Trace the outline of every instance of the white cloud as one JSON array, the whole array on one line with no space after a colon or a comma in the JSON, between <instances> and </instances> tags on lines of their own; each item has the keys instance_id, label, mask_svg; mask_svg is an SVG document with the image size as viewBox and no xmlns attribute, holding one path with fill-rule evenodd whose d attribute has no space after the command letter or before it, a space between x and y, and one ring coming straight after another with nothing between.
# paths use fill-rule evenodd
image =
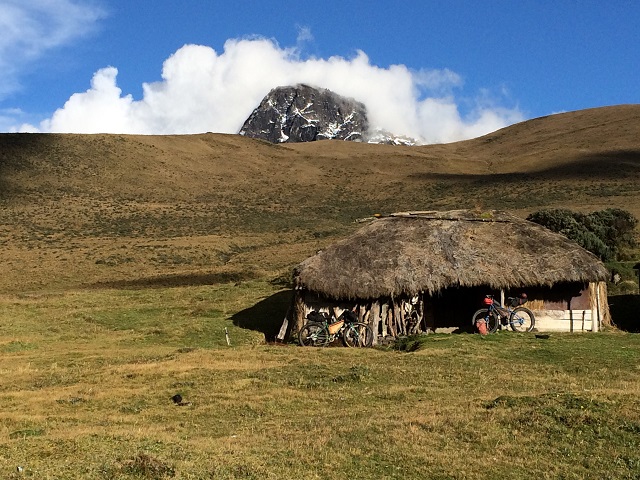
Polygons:
<instances>
[{"instance_id":1,"label":"white cloud","mask_svg":"<svg viewBox=\"0 0 640 480\"><path fill-rule=\"evenodd\" d=\"M66 45L92 31L96 26L96 22L105 15L99 7L76 0L1 0L0 5L0 64L0 99L20 88L20 77L24 70L53 49Z\"/></svg>"},{"instance_id":2,"label":"white cloud","mask_svg":"<svg viewBox=\"0 0 640 480\"><path fill-rule=\"evenodd\" d=\"M440 90L449 91L454 87L462 87L463 81L459 75L449 69L437 70L430 70L422 69L412 73L414 80L418 86L431 90L436 91Z\"/></svg>"},{"instance_id":3,"label":"white cloud","mask_svg":"<svg viewBox=\"0 0 640 480\"><path fill-rule=\"evenodd\" d=\"M133 115L133 101L130 95L122 96L122 90L116 86L117 69L113 67L108 67L98 71L94 76L91 82L91 89L83 93L77 93L72 95L62 108L57 110L51 118L41 122L42 131L57 131L81 133L91 133L98 132L119 133L136 131L139 127ZM69 126L64 128L59 126Z\"/></svg>"},{"instance_id":4,"label":"white cloud","mask_svg":"<svg viewBox=\"0 0 640 480\"><path fill-rule=\"evenodd\" d=\"M271 89L278 86L304 83L332 90L339 94L355 98L366 105L372 126L396 133L408 135L430 143L452 141L484 134L522 119L519 110L490 105L486 92L478 92L478 106L468 118L461 115L453 92L463 87L461 76L449 70L425 70L413 71L403 65L394 65L384 68L372 65L364 52L358 51L353 58L336 57L300 59L298 48L280 48L274 41L262 38L228 39L221 54L208 46L185 45L164 62L161 81L143 84L143 99L135 101L117 87L117 70L110 66L95 73L89 91L74 94L51 118L41 123L39 129L46 132L175 134L207 132L236 133L253 110ZM299 37L305 40L310 39L310 32L302 30Z\"/></svg>"},{"instance_id":5,"label":"white cloud","mask_svg":"<svg viewBox=\"0 0 640 480\"><path fill-rule=\"evenodd\" d=\"M313 42L314 38L310 28L306 26L300 26L296 26L298 31L297 42L296 42L299 49L306 42Z\"/></svg>"}]
</instances>

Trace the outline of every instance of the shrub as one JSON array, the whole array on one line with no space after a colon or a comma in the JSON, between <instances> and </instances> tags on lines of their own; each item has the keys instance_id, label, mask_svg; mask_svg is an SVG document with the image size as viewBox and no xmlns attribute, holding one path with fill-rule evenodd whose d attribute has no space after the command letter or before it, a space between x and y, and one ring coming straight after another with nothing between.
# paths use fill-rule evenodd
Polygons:
<instances>
[{"instance_id":1,"label":"shrub","mask_svg":"<svg viewBox=\"0 0 640 480\"><path fill-rule=\"evenodd\" d=\"M622 249L635 247L635 229L639 221L629 212L615 208L611 208L587 214L579 213L564 209L548 209L535 212L529 215L526 219L544 226L552 231L563 234L596 255L604 261L616 260L620 255Z\"/></svg>"}]
</instances>

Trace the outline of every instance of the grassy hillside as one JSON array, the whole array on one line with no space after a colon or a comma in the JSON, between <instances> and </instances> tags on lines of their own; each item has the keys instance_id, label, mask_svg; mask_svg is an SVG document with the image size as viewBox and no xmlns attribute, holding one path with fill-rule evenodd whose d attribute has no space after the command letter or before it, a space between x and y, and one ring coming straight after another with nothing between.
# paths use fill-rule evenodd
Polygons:
<instances>
[{"instance_id":1,"label":"grassy hillside","mask_svg":"<svg viewBox=\"0 0 640 480\"><path fill-rule=\"evenodd\" d=\"M0 134L0 250L7 272L0 280L0 292L84 287L105 284L196 283L220 276L226 278L277 277L330 241L343 236L356 227L354 220L379 212L460 208L503 208L524 215L539 208L563 206L585 212L617 205L640 217L640 106L620 106L561 114L528 121L471 141L419 147L402 147L326 141L307 144L276 145L232 135L209 134L182 136L72 135Z\"/></svg>"}]
</instances>

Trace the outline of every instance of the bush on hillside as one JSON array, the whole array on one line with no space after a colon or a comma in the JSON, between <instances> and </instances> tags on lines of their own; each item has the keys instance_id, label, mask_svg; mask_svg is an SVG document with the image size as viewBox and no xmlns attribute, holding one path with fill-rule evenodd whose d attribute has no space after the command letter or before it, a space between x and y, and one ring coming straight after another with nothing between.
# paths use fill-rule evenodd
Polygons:
<instances>
[{"instance_id":1,"label":"bush on hillside","mask_svg":"<svg viewBox=\"0 0 640 480\"><path fill-rule=\"evenodd\" d=\"M594 254L604 261L618 260L623 249L636 247L635 229L639 221L630 213L621 209L611 208L587 214L583 214L565 209L547 209L535 212L529 215L526 219L544 226L552 231L563 234Z\"/></svg>"}]
</instances>

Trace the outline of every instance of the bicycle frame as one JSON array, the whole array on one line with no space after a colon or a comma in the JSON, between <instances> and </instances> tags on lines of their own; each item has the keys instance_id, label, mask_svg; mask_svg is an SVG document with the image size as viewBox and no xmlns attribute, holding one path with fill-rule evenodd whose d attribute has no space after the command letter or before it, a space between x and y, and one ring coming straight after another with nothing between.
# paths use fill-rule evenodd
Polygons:
<instances>
[{"instance_id":1,"label":"bicycle frame","mask_svg":"<svg viewBox=\"0 0 640 480\"><path fill-rule=\"evenodd\" d=\"M372 345L373 341L373 332L369 326L363 323L357 321L357 317L343 313L337 320L335 316L324 313L312 312L307 316L308 322L304 325L299 333L299 343L302 345L325 346L330 344L341 337L343 342L347 346L367 347Z\"/></svg>"},{"instance_id":2,"label":"bicycle frame","mask_svg":"<svg viewBox=\"0 0 640 480\"><path fill-rule=\"evenodd\" d=\"M488 306L489 312L494 311L493 312L497 313L499 319L508 319L508 318L513 310L509 307L508 306L506 307L501 305L494 300L492 304Z\"/></svg>"},{"instance_id":3,"label":"bicycle frame","mask_svg":"<svg viewBox=\"0 0 640 480\"><path fill-rule=\"evenodd\" d=\"M331 326L334 325L340 321L340 319L336 319L334 315L329 315L325 313L321 313L322 321L312 320L311 319L306 323L321 325L325 331L329 333L326 343L333 343L336 339L340 338L347 324L347 322L343 320L342 325L336 330L332 332Z\"/></svg>"},{"instance_id":4,"label":"bicycle frame","mask_svg":"<svg viewBox=\"0 0 640 480\"><path fill-rule=\"evenodd\" d=\"M485 308L477 311L474 315L472 321L474 325L480 320L485 322L488 332L493 333L500 327L510 326L513 331L532 331L535 325L535 318L532 312L523 306L527 302L527 297L523 293L522 297L508 297L508 301L507 305L501 305L494 299L492 295L486 295L484 301Z\"/></svg>"}]
</instances>

